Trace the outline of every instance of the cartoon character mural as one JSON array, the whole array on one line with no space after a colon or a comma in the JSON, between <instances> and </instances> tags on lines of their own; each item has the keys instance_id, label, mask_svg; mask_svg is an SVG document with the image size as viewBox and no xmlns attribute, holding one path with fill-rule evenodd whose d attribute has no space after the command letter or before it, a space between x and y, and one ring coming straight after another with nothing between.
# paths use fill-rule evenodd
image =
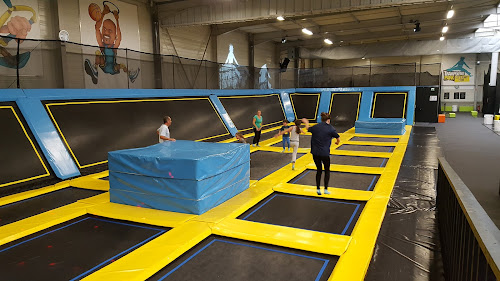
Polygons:
<instances>
[{"instance_id":1,"label":"cartoon character mural","mask_svg":"<svg viewBox=\"0 0 500 281\"><path fill-rule=\"evenodd\" d=\"M260 68L259 75L259 89L271 89L272 87L271 83L270 82L271 77L269 72L268 71L267 64L265 64Z\"/></svg>"},{"instance_id":2,"label":"cartoon character mural","mask_svg":"<svg viewBox=\"0 0 500 281\"><path fill-rule=\"evenodd\" d=\"M91 77L93 84L97 84L99 75L98 69L101 69L103 73L113 75L120 74L122 70L125 74L126 73L131 83L134 83L140 72L140 68L133 70L129 69L125 64L117 62L116 58L117 54L117 49L120 45L122 40L122 35L119 18L120 11L116 4L109 1L103 1L103 9L101 13L99 5L95 3L91 3L88 8L89 15L95 22L95 35L97 43L101 49L95 52L95 60L93 64L89 59L85 59L84 65L86 74L87 74ZM111 12L116 22L112 20L103 18ZM113 6L113 10L109 9L109 5Z\"/></svg>"},{"instance_id":3,"label":"cartoon character mural","mask_svg":"<svg viewBox=\"0 0 500 281\"><path fill-rule=\"evenodd\" d=\"M20 48L19 63L17 60L17 44L22 44L27 41L21 39L27 39L33 32L35 36L39 36L39 29L38 24L32 31L32 27L37 21L37 11L32 7L33 3L29 0L19 1L14 6L10 0L3 0L8 9L0 16L0 35L5 36L0 38L0 66L11 69L24 68L30 59L31 53L30 51L23 52L22 50L27 48ZM20 2L27 5L16 5ZM31 45L36 44L36 42L32 42Z\"/></svg>"},{"instance_id":4,"label":"cartoon character mural","mask_svg":"<svg viewBox=\"0 0 500 281\"><path fill-rule=\"evenodd\" d=\"M234 48L232 44L229 44L229 52L226 59L224 64L222 64L220 71L220 89L238 89L238 84L242 76L240 72L237 67L239 65L234 54Z\"/></svg>"},{"instance_id":5,"label":"cartoon character mural","mask_svg":"<svg viewBox=\"0 0 500 281\"><path fill-rule=\"evenodd\" d=\"M447 82L448 81L458 83L470 82L472 76L473 76L470 70L474 69L470 67L465 61L466 58L463 56L461 56L457 63L456 63L451 67L443 70L443 81Z\"/></svg>"}]
</instances>

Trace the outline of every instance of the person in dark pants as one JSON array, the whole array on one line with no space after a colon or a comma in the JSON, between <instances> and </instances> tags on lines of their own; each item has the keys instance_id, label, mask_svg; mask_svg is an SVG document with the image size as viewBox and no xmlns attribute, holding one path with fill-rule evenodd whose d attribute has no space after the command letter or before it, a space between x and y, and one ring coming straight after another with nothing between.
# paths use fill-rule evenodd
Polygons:
<instances>
[{"instance_id":1,"label":"person in dark pants","mask_svg":"<svg viewBox=\"0 0 500 281\"><path fill-rule=\"evenodd\" d=\"M313 155L313 159L317 169L316 178L317 194L321 195L320 185L322 170L322 163L325 169L324 184L324 193L329 195L328 186L330 174L330 153L331 139L335 137L337 146L340 142L340 137L334 128L330 123L330 114L323 112L321 115L321 123L311 127L309 127L309 123L307 119L303 120L308 131L312 133L311 142L311 154Z\"/></svg>"},{"instance_id":2,"label":"person in dark pants","mask_svg":"<svg viewBox=\"0 0 500 281\"><path fill-rule=\"evenodd\" d=\"M263 120L261 111L259 110L258 110L256 115L253 118L252 125L253 123L253 130L255 134L252 145L255 146L260 146L259 144L260 140L262 125L262 120Z\"/></svg>"}]
</instances>

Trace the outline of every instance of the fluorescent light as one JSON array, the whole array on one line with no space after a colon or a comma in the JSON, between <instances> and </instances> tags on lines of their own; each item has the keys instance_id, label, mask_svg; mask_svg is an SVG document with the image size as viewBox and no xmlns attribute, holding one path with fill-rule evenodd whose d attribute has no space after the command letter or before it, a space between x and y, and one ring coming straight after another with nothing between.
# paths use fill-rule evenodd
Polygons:
<instances>
[{"instance_id":1,"label":"fluorescent light","mask_svg":"<svg viewBox=\"0 0 500 281\"><path fill-rule=\"evenodd\" d=\"M362 57L362 60L365 60L365 57Z\"/></svg>"},{"instance_id":2,"label":"fluorescent light","mask_svg":"<svg viewBox=\"0 0 500 281\"><path fill-rule=\"evenodd\" d=\"M285 19L283 16L279 16L278 15L277 20L282 21L286 20Z\"/></svg>"},{"instance_id":3,"label":"fluorescent light","mask_svg":"<svg viewBox=\"0 0 500 281\"><path fill-rule=\"evenodd\" d=\"M449 19L453 17L454 15L454 10L449 10L446 17L448 18L446 19Z\"/></svg>"},{"instance_id":4,"label":"fluorescent light","mask_svg":"<svg viewBox=\"0 0 500 281\"><path fill-rule=\"evenodd\" d=\"M442 41L446 40L445 39L444 35L443 37L442 35L439 40Z\"/></svg>"},{"instance_id":5,"label":"fluorescent light","mask_svg":"<svg viewBox=\"0 0 500 281\"><path fill-rule=\"evenodd\" d=\"M313 32L307 29L308 28L304 28L303 27L302 32L308 35L313 35Z\"/></svg>"},{"instance_id":6,"label":"fluorescent light","mask_svg":"<svg viewBox=\"0 0 500 281\"><path fill-rule=\"evenodd\" d=\"M328 39L324 39L324 41L325 43L330 45L334 43L329 39L327 38Z\"/></svg>"},{"instance_id":7,"label":"fluorescent light","mask_svg":"<svg viewBox=\"0 0 500 281\"><path fill-rule=\"evenodd\" d=\"M448 30L449 29L448 26L444 26L442 29L442 33L446 33Z\"/></svg>"}]
</instances>

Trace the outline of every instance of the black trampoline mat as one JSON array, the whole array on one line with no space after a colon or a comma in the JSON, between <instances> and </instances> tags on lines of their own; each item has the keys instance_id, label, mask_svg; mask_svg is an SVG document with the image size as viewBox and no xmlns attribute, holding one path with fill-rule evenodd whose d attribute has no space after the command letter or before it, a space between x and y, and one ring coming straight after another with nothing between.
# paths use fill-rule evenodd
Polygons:
<instances>
[{"instance_id":1,"label":"black trampoline mat","mask_svg":"<svg viewBox=\"0 0 500 281\"><path fill-rule=\"evenodd\" d=\"M290 97L293 107L295 115L295 118L299 119L306 118L312 120L316 120L317 116L318 105L320 96L320 93L307 94L295 93L291 93Z\"/></svg>"},{"instance_id":2,"label":"black trampoline mat","mask_svg":"<svg viewBox=\"0 0 500 281\"><path fill-rule=\"evenodd\" d=\"M398 139L396 138L388 138L370 137L354 137L349 140L354 141L365 141L382 142L398 142Z\"/></svg>"},{"instance_id":3,"label":"black trampoline mat","mask_svg":"<svg viewBox=\"0 0 500 281\"><path fill-rule=\"evenodd\" d=\"M256 151L250 154L251 161L250 162L250 180L259 180L267 176L285 166L291 162L292 157L292 153L283 153L263 151ZM305 154L299 152L297 155L297 159Z\"/></svg>"},{"instance_id":4,"label":"black trampoline mat","mask_svg":"<svg viewBox=\"0 0 500 281\"><path fill-rule=\"evenodd\" d=\"M372 118L405 118L406 113L405 110L407 101L407 93L375 93L375 97L372 104L373 111L372 112Z\"/></svg>"},{"instance_id":5,"label":"black trampoline mat","mask_svg":"<svg viewBox=\"0 0 500 281\"><path fill-rule=\"evenodd\" d=\"M330 155L330 160L331 164L346 165L358 166L377 167L385 167L385 166L387 162L388 158L365 157L357 156L332 155Z\"/></svg>"},{"instance_id":6,"label":"black trampoline mat","mask_svg":"<svg viewBox=\"0 0 500 281\"><path fill-rule=\"evenodd\" d=\"M149 280L189 281L196 280L210 281L223 280L254 281L252 280L267 281L274 281L278 280L297 281L313 280L324 281L328 279L338 260L338 256L332 256L259 243L212 235L207 238L152 276Z\"/></svg>"},{"instance_id":7,"label":"black trampoline mat","mask_svg":"<svg viewBox=\"0 0 500 281\"><path fill-rule=\"evenodd\" d=\"M0 207L0 226L6 225L29 217L73 203L79 200L103 193L105 191L100 191L77 188L71 187L58 190L31 198L5 205Z\"/></svg>"},{"instance_id":8,"label":"black trampoline mat","mask_svg":"<svg viewBox=\"0 0 500 281\"><path fill-rule=\"evenodd\" d=\"M332 172L331 170L330 174L329 187L343 188L348 189L371 191L375 186L380 176L379 175L365 174L352 173L340 172ZM291 180L288 183L305 185L316 186L316 170L306 170ZM324 181L324 174L322 174L321 186L323 189Z\"/></svg>"},{"instance_id":9,"label":"black trampoline mat","mask_svg":"<svg viewBox=\"0 0 500 281\"><path fill-rule=\"evenodd\" d=\"M299 135L299 148L310 148L311 146L311 135L301 135L303 134ZM276 147L282 147L282 138L280 135L280 142L273 145L271 146ZM288 150L288 147L287 148Z\"/></svg>"},{"instance_id":10,"label":"black trampoline mat","mask_svg":"<svg viewBox=\"0 0 500 281\"><path fill-rule=\"evenodd\" d=\"M312 197L285 194L281 193L273 193L265 199L240 216L239 219L269 224L291 227L310 230L335 234L350 235L363 209L365 202Z\"/></svg>"},{"instance_id":11,"label":"black trampoline mat","mask_svg":"<svg viewBox=\"0 0 500 281\"><path fill-rule=\"evenodd\" d=\"M78 280L107 265L169 230L168 229L92 216L82 216L4 245L0 246L0 271L2 275L1 280Z\"/></svg>"},{"instance_id":12,"label":"black trampoline mat","mask_svg":"<svg viewBox=\"0 0 500 281\"><path fill-rule=\"evenodd\" d=\"M337 148L337 150L342 150L359 151L378 152L391 152L395 149L394 148L393 146L376 146L362 145L358 145L344 144Z\"/></svg>"}]
</instances>

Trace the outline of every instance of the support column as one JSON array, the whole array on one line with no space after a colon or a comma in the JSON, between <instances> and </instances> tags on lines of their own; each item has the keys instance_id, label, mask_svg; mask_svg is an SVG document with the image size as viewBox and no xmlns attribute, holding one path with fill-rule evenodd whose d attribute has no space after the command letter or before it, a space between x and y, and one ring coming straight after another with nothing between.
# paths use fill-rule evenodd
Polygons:
<instances>
[{"instance_id":1,"label":"support column","mask_svg":"<svg viewBox=\"0 0 500 281\"><path fill-rule=\"evenodd\" d=\"M255 60L254 46L255 48L254 35L251 33L248 34L249 54L249 79L250 83L249 88L252 89L256 89L255 85L257 84L255 80L255 63L254 58Z\"/></svg>"},{"instance_id":2,"label":"support column","mask_svg":"<svg viewBox=\"0 0 500 281\"><path fill-rule=\"evenodd\" d=\"M163 89L162 80L162 62L160 42L160 24L158 14L158 7L156 3L152 0L150 0L150 10L152 21L153 52L154 56L153 60L154 66L154 85L156 89Z\"/></svg>"},{"instance_id":3,"label":"support column","mask_svg":"<svg viewBox=\"0 0 500 281\"><path fill-rule=\"evenodd\" d=\"M491 68L490 73L490 79L489 86L496 86L498 66L498 62L499 54L498 52L495 52L493 53L492 54Z\"/></svg>"}]
</instances>

